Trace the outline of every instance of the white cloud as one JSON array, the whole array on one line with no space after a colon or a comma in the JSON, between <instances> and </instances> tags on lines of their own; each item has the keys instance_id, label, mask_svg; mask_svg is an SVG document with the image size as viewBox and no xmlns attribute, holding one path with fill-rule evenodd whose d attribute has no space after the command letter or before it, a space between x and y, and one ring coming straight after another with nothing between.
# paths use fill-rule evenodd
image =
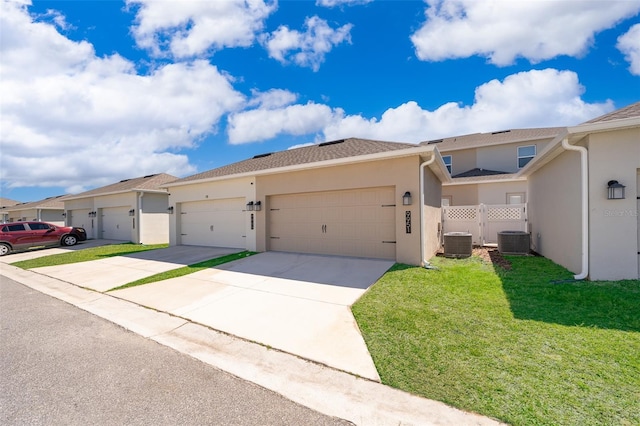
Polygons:
<instances>
[{"instance_id":1,"label":"white cloud","mask_svg":"<svg viewBox=\"0 0 640 426\"><path fill-rule=\"evenodd\" d=\"M345 6L349 6L366 4L371 2L374 0L317 0L316 5L324 7L328 7Z\"/></svg>"},{"instance_id":2,"label":"white cloud","mask_svg":"<svg viewBox=\"0 0 640 426\"><path fill-rule=\"evenodd\" d=\"M625 59L630 63L630 69L631 74L640 76L640 24L636 24L630 28L628 32L618 38L618 41L616 47L625 55Z\"/></svg>"},{"instance_id":3,"label":"white cloud","mask_svg":"<svg viewBox=\"0 0 640 426\"><path fill-rule=\"evenodd\" d=\"M512 64L517 57L523 57L534 63L553 58L560 55L582 56L591 45L596 33L612 27L621 20L636 15L640 10L640 1L577 1L555 0L508 1L490 0L427 0L426 21L422 27L411 36L418 58L428 61L440 61L448 59L465 58L478 55L487 57L491 63L501 66Z\"/></svg>"},{"instance_id":4,"label":"white cloud","mask_svg":"<svg viewBox=\"0 0 640 426\"><path fill-rule=\"evenodd\" d=\"M229 115L227 130L230 144L240 144L268 140L281 134L304 135L320 131L332 121L336 113L329 106L313 103L308 103L304 105L291 105L279 108L260 108Z\"/></svg>"},{"instance_id":5,"label":"white cloud","mask_svg":"<svg viewBox=\"0 0 640 426\"><path fill-rule=\"evenodd\" d=\"M424 110L415 102L409 101L396 108L388 109L379 120L375 118L367 118L357 115L342 117L323 129L325 140L331 140L353 136L376 139L407 142L416 142L450 136L515 128L566 126L574 125L608 112L615 108L610 100L604 103L586 103L580 98L584 90L574 72L547 69L523 72L509 76L502 81L494 80L477 87L473 105L465 106L453 102L445 104L433 111Z\"/></svg>"},{"instance_id":6,"label":"white cloud","mask_svg":"<svg viewBox=\"0 0 640 426\"><path fill-rule=\"evenodd\" d=\"M281 26L271 34L262 37L262 41L269 52L269 56L283 63L292 62L300 66L309 67L316 71L324 61L325 55L331 51L333 47L343 42L351 43L350 33L352 25L346 24L336 29L331 28L326 21L316 16L305 19L305 33L295 30L291 30L286 26Z\"/></svg>"},{"instance_id":7,"label":"white cloud","mask_svg":"<svg viewBox=\"0 0 640 426\"><path fill-rule=\"evenodd\" d=\"M215 132L221 116L243 104L245 98L232 88L229 78L205 61L165 65L145 75L137 74L132 63L117 55L101 58L96 57L92 45L86 42L74 42L59 34L51 24L34 22L23 5L3 1L0 6L1 55L0 104L0 143L2 150L2 168L0 176L5 187L58 186L74 189L106 184L122 178L160 172L184 175L196 171L185 155L176 154L176 150L191 147L208 134Z\"/></svg>"},{"instance_id":8,"label":"white cloud","mask_svg":"<svg viewBox=\"0 0 640 426\"><path fill-rule=\"evenodd\" d=\"M212 50L219 50L226 47L245 47L252 44L256 36L264 28L264 21L277 7L277 1L249 0L202 1L183 1L179 2L150 0L127 0L128 5L139 6L136 19L138 23L131 29L139 46L149 50L156 55L161 55L168 50L174 57L181 58L197 56Z\"/></svg>"},{"instance_id":9,"label":"white cloud","mask_svg":"<svg viewBox=\"0 0 640 426\"><path fill-rule=\"evenodd\" d=\"M246 104L249 106L259 106L265 108L277 108L292 104L296 101L298 97L296 94L286 90L280 89L272 89L266 92L252 91L253 98Z\"/></svg>"}]
</instances>

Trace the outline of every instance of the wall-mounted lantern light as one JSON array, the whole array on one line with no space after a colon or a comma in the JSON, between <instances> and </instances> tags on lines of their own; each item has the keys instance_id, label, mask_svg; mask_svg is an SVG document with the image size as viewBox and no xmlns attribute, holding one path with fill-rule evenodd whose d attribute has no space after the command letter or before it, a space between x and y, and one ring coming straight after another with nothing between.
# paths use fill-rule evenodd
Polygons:
<instances>
[{"instance_id":1,"label":"wall-mounted lantern light","mask_svg":"<svg viewBox=\"0 0 640 426\"><path fill-rule=\"evenodd\" d=\"M168 214L170 214L170 215L174 213L174 207L172 206L168 207L167 210Z\"/></svg>"},{"instance_id":2,"label":"wall-mounted lantern light","mask_svg":"<svg viewBox=\"0 0 640 426\"><path fill-rule=\"evenodd\" d=\"M607 182L608 190L608 199L625 199L625 186L621 184L616 180L611 180Z\"/></svg>"},{"instance_id":3,"label":"wall-mounted lantern light","mask_svg":"<svg viewBox=\"0 0 640 426\"><path fill-rule=\"evenodd\" d=\"M412 203L412 197L410 192L408 191L406 191L403 196L403 205L411 205Z\"/></svg>"},{"instance_id":4,"label":"wall-mounted lantern light","mask_svg":"<svg viewBox=\"0 0 640 426\"><path fill-rule=\"evenodd\" d=\"M64 218L67 216L66 212L63 212L62 215L63 219Z\"/></svg>"},{"instance_id":5,"label":"wall-mounted lantern light","mask_svg":"<svg viewBox=\"0 0 640 426\"><path fill-rule=\"evenodd\" d=\"M260 211L261 209L261 201L256 201L254 204L254 210L256 211Z\"/></svg>"},{"instance_id":6,"label":"wall-mounted lantern light","mask_svg":"<svg viewBox=\"0 0 640 426\"><path fill-rule=\"evenodd\" d=\"M135 216L135 209L131 209L130 211L129 209L129 216Z\"/></svg>"},{"instance_id":7,"label":"wall-mounted lantern light","mask_svg":"<svg viewBox=\"0 0 640 426\"><path fill-rule=\"evenodd\" d=\"M249 211L253 211L254 209L254 203L255 202L251 201L250 202L246 204L246 210Z\"/></svg>"},{"instance_id":8,"label":"wall-mounted lantern light","mask_svg":"<svg viewBox=\"0 0 640 426\"><path fill-rule=\"evenodd\" d=\"M88 216L92 218L95 218L97 216L97 212L96 211L92 211L88 213Z\"/></svg>"}]
</instances>

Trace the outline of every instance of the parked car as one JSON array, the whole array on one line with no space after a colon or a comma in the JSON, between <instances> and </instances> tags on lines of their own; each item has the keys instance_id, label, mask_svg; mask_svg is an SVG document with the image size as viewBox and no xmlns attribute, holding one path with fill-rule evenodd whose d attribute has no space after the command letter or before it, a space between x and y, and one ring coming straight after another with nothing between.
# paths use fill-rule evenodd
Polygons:
<instances>
[{"instance_id":1,"label":"parked car","mask_svg":"<svg viewBox=\"0 0 640 426\"><path fill-rule=\"evenodd\" d=\"M71 227L59 226L45 222L29 221L17 222L0 224L0 256L8 254L14 251L23 250L35 247L50 246L73 246L79 241L85 241L87 237L85 229L78 227Z\"/></svg>"}]
</instances>

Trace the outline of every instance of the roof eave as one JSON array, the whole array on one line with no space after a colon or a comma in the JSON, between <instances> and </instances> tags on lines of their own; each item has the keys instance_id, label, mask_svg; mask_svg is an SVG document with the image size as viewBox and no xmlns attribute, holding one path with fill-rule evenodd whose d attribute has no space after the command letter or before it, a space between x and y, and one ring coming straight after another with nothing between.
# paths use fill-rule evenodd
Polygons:
<instances>
[{"instance_id":1,"label":"roof eave","mask_svg":"<svg viewBox=\"0 0 640 426\"><path fill-rule=\"evenodd\" d=\"M131 189L116 191L102 193L87 195L70 196L63 201L65 201L94 198L105 196L116 195L134 192L155 193L167 193L167 191L163 189L137 189L133 188L135 189Z\"/></svg>"}]
</instances>

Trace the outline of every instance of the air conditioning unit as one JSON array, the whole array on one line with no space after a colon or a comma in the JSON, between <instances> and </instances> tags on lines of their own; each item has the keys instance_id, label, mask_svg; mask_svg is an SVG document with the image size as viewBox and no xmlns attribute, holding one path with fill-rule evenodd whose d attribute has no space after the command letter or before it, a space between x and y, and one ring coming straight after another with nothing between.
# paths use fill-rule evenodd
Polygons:
<instances>
[{"instance_id":1,"label":"air conditioning unit","mask_svg":"<svg viewBox=\"0 0 640 426\"><path fill-rule=\"evenodd\" d=\"M503 254L522 255L528 254L530 250L530 234L523 231L500 231L498 234L498 251Z\"/></svg>"},{"instance_id":2,"label":"air conditioning unit","mask_svg":"<svg viewBox=\"0 0 640 426\"><path fill-rule=\"evenodd\" d=\"M448 258L463 258L470 257L472 253L472 234L464 232L448 232L443 235L444 243L444 256Z\"/></svg>"}]
</instances>

